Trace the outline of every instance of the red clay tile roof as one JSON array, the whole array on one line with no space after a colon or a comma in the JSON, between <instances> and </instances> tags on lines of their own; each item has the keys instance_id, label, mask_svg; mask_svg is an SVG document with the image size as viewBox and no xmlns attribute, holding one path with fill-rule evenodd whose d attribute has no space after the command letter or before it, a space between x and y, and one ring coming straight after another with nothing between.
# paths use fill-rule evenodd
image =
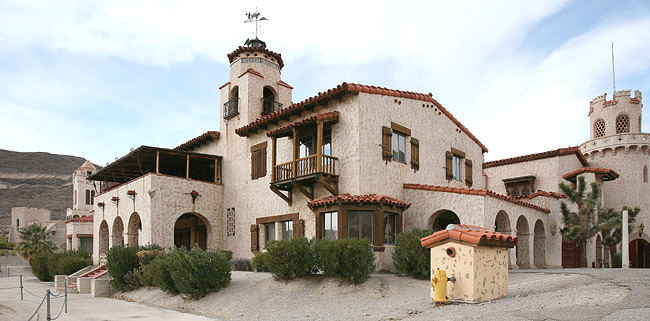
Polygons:
<instances>
[{"instance_id":1,"label":"red clay tile roof","mask_svg":"<svg viewBox=\"0 0 650 321\"><path fill-rule=\"evenodd\" d=\"M283 86L290 89L292 89L294 88L287 83L281 80L276 83L281 86Z\"/></svg>"},{"instance_id":2,"label":"red clay tile roof","mask_svg":"<svg viewBox=\"0 0 650 321\"><path fill-rule=\"evenodd\" d=\"M556 198L557 199L564 198L568 197L566 195L562 193L550 192L539 190L535 191L537 192L527 195L523 195L514 197L514 198L519 199L527 198L528 199L532 199L539 196L552 197Z\"/></svg>"},{"instance_id":3,"label":"red clay tile roof","mask_svg":"<svg viewBox=\"0 0 650 321\"><path fill-rule=\"evenodd\" d=\"M280 54L261 47L245 47L241 46L235 50L231 53L227 55L229 59L229 62L232 63L238 54L246 52L249 52L260 51L272 57L277 61L280 68L281 69L282 69L284 65Z\"/></svg>"},{"instance_id":4,"label":"red clay tile roof","mask_svg":"<svg viewBox=\"0 0 650 321\"><path fill-rule=\"evenodd\" d=\"M562 148L558 148L560 149L545 152L521 156L499 160L487 162L483 163L483 168L488 168L501 166L506 165L537 160L568 155L575 154L583 165L583 166L587 166L587 161L581 153L578 146L572 146L574 147Z\"/></svg>"},{"instance_id":5,"label":"red clay tile roof","mask_svg":"<svg viewBox=\"0 0 650 321\"><path fill-rule=\"evenodd\" d=\"M605 168L589 167L584 167L561 176L566 180L570 181L575 182L577 176L583 173L593 173L599 175L604 175L604 180L614 180L619 177L619 174L614 171L615 170Z\"/></svg>"},{"instance_id":6,"label":"red clay tile roof","mask_svg":"<svg viewBox=\"0 0 650 321\"><path fill-rule=\"evenodd\" d=\"M630 103L636 104L640 104L641 100L637 98L630 98Z\"/></svg>"},{"instance_id":7,"label":"red clay tile roof","mask_svg":"<svg viewBox=\"0 0 650 321\"><path fill-rule=\"evenodd\" d=\"M550 210L527 202L518 199L514 197L503 195L489 190L479 189L464 188L446 187L429 185L413 184L403 184L403 189L408 189L429 191L444 192L470 195L489 196L501 199L520 205L524 206L547 213L550 213Z\"/></svg>"},{"instance_id":8,"label":"red clay tile roof","mask_svg":"<svg viewBox=\"0 0 650 321\"><path fill-rule=\"evenodd\" d=\"M411 204L388 196L383 196L374 194L356 195L351 195L348 193L339 195L328 197L308 202L309 208L313 210L315 208L327 205L337 204L354 203L364 203L379 204L379 203L403 208L405 209L409 208Z\"/></svg>"},{"instance_id":9,"label":"red clay tile roof","mask_svg":"<svg viewBox=\"0 0 650 321\"><path fill-rule=\"evenodd\" d=\"M309 117L286 125L270 131L267 134L268 138L291 130L292 128L297 127L310 123L314 123L318 121L326 122L338 120L339 115L339 111L334 111L330 112L320 114L314 115Z\"/></svg>"},{"instance_id":10,"label":"red clay tile roof","mask_svg":"<svg viewBox=\"0 0 650 321\"><path fill-rule=\"evenodd\" d=\"M292 115L297 115L306 110L312 110L316 105L324 103L334 98L340 97L346 94L353 94L364 93L418 100L432 103L443 113L475 142L482 148L483 152L488 152L487 148L463 125L445 108L433 98L431 94L426 94L404 91L394 90L381 87L370 86L345 82L335 88L322 92L301 102L293 104L283 109L259 118L252 122L240 128L236 129L236 133L241 136L245 136L262 128L266 128L270 122L276 124L281 119L287 119Z\"/></svg>"},{"instance_id":11,"label":"red clay tile roof","mask_svg":"<svg viewBox=\"0 0 650 321\"><path fill-rule=\"evenodd\" d=\"M219 87L218 89L220 90L226 86L230 84L230 82L226 82L226 83Z\"/></svg>"},{"instance_id":12,"label":"red clay tile roof","mask_svg":"<svg viewBox=\"0 0 650 321\"><path fill-rule=\"evenodd\" d=\"M93 215L89 215L89 216L80 217L69 219L71 220L66 220L65 223L74 222L93 222Z\"/></svg>"},{"instance_id":13,"label":"red clay tile roof","mask_svg":"<svg viewBox=\"0 0 650 321\"><path fill-rule=\"evenodd\" d=\"M256 71L252 68L249 68L239 76L237 77L240 78L245 75L245 74L250 73L259 77L264 78L264 76L260 73Z\"/></svg>"},{"instance_id":14,"label":"red clay tile roof","mask_svg":"<svg viewBox=\"0 0 650 321\"><path fill-rule=\"evenodd\" d=\"M221 133L217 131L209 131L205 133L186 142L174 148L175 150L188 151L194 150L197 147L201 146L201 145L214 140L219 139Z\"/></svg>"},{"instance_id":15,"label":"red clay tile roof","mask_svg":"<svg viewBox=\"0 0 650 321\"><path fill-rule=\"evenodd\" d=\"M452 230L447 230L447 229L436 232L429 236L421 238L421 244L423 247L430 248L443 241L448 239L452 239L478 245L513 247L517 245L518 241L518 237L497 232L489 231L487 228L463 225L454 225Z\"/></svg>"}]
</instances>

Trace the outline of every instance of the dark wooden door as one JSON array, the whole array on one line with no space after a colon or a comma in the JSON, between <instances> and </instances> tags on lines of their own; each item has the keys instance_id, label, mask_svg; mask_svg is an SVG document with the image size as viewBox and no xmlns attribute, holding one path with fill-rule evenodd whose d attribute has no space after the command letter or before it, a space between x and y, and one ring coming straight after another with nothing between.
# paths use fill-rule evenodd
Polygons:
<instances>
[{"instance_id":1,"label":"dark wooden door","mask_svg":"<svg viewBox=\"0 0 650 321\"><path fill-rule=\"evenodd\" d=\"M562 242L562 268L577 268L579 264L579 259L577 243L575 242L569 242L563 239Z\"/></svg>"}]
</instances>

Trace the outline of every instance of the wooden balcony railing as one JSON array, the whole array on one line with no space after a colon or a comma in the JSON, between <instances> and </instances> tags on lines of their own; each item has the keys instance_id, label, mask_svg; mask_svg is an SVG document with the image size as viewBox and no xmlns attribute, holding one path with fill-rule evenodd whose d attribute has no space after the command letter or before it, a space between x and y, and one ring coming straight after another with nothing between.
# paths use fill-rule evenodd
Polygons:
<instances>
[{"instance_id":1,"label":"wooden balcony railing","mask_svg":"<svg viewBox=\"0 0 650 321\"><path fill-rule=\"evenodd\" d=\"M294 167L294 161L292 161L276 165L274 168L273 182L277 182L289 180L320 173L332 175L336 175L336 168L337 158L327 155L322 155L320 172L317 167L317 155L313 155L302 158L295 159L295 170Z\"/></svg>"}]
</instances>

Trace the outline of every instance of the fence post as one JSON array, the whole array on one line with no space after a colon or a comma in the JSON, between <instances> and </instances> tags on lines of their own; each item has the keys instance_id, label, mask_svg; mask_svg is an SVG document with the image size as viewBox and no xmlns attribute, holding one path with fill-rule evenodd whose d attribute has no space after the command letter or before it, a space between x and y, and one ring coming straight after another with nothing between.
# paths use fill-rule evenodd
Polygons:
<instances>
[{"instance_id":1,"label":"fence post","mask_svg":"<svg viewBox=\"0 0 650 321\"><path fill-rule=\"evenodd\" d=\"M46 291L46 302L47 300L46 307L46 319L47 321L51 321L50 301L50 291L48 288Z\"/></svg>"},{"instance_id":2,"label":"fence post","mask_svg":"<svg viewBox=\"0 0 650 321\"><path fill-rule=\"evenodd\" d=\"M64 287L65 291L64 298L64 305L65 313L67 314L67 283L67 279L68 278L64 279Z\"/></svg>"},{"instance_id":3,"label":"fence post","mask_svg":"<svg viewBox=\"0 0 650 321\"><path fill-rule=\"evenodd\" d=\"M23 295L23 283L22 274L20 274L20 285L21 297L21 301L23 301L24 300Z\"/></svg>"}]
</instances>

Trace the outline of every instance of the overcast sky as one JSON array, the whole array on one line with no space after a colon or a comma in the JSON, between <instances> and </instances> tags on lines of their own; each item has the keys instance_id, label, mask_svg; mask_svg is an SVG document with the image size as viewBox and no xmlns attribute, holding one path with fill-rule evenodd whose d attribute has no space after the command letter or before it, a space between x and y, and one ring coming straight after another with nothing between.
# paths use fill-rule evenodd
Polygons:
<instances>
[{"instance_id":1,"label":"overcast sky","mask_svg":"<svg viewBox=\"0 0 650 321\"><path fill-rule=\"evenodd\" d=\"M293 86L293 102L298 102L347 81L431 94L450 111L491 151L485 155L486 161L577 145L589 139L588 107L590 99L612 90L611 42L615 48L617 89L638 89L650 98L650 3L646 1L362 1L232 1L225 6L222 1L0 1L0 148L18 151L37 151L80 156L102 165L128 153L130 148L146 145L172 148L209 130L219 130L219 86L228 81L229 65L226 56L254 34L252 25L243 23L246 13L257 10L269 20L263 23L259 36L272 51L281 53L284 61L283 80ZM644 120L643 132L650 132L650 121Z\"/></svg>"}]
</instances>

